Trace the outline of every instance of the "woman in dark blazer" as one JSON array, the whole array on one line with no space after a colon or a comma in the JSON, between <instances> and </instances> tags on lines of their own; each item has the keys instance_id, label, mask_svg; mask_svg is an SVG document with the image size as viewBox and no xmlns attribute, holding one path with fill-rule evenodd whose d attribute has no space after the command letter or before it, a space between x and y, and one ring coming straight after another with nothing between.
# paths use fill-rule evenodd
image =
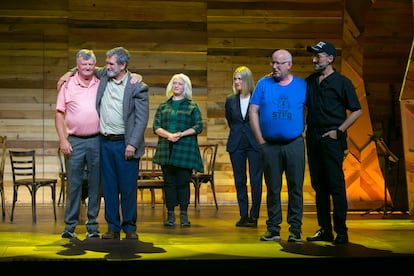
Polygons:
<instances>
[{"instance_id":1,"label":"woman in dark blazer","mask_svg":"<svg viewBox=\"0 0 414 276\"><path fill-rule=\"evenodd\" d=\"M251 70L244 66L237 67L233 74L233 79L232 94L227 96L225 106L225 115L230 130L228 139L226 149L229 154L233 170L235 184L237 195L237 199L239 207L240 219L236 224L237 227L257 227L257 221L259 217L262 193L262 177L263 173L258 149L258 145L250 127L248 112L250 97L255 85ZM251 207L249 211L249 200L247 182L247 175L249 175L251 190Z\"/></svg>"}]
</instances>

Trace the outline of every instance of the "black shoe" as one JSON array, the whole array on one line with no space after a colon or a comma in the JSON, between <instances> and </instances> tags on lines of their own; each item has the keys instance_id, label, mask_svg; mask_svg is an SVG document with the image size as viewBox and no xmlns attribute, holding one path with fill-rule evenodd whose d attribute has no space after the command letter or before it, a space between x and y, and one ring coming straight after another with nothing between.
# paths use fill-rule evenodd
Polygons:
<instances>
[{"instance_id":1,"label":"black shoe","mask_svg":"<svg viewBox=\"0 0 414 276\"><path fill-rule=\"evenodd\" d=\"M324 229L319 229L313 236L309 237L307 237L307 241L324 241L331 242L334 240L333 235L331 231L328 231Z\"/></svg>"},{"instance_id":2,"label":"black shoe","mask_svg":"<svg viewBox=\"0 0 414 276\"><path fill-rule=\"evenodd\" d=\"M345 244L349 243L348 235L346 234L338 234L333 242L336 245Z\"/></svg>"},{"instance_id":3,"label":"black shoe","mask_svg":"<svg viewBox=\"0 0 414 276\"><path fill-rule=\"evenodd\" d=\"M127 233L126 231L126 235L125 238L129 240L138 240L138 236L136 232L132 231L128 231Z\"/></svg>"},{"instance_id":4,"label":"black shoe","mask_svg":"<svg viewBox=\"0 0 414 276\"><path fill-rule=\"evenodd\" d=\"M120 238L120 234L119 232L109 231L107 232L102 235L102 239L109 240L119 240Z\"/></svg>"},{"instance_id":5,"label":"black shoe","mask_svg":"<svg viewBox=\"0 0 414 276\"><path fill-rule=\"evenodd\" d=\"M245 217L241 218L236 224L236 227L252 227L252 225L249 220L248 218L243 218Z\"/></svg>"},{"instance_id":6,"label":"black shoe","mask_svg":"<svg viewBox=\"0 0 414 276\"><path fill-rule=\"evenodd\" d=\"M249 222L249 227L253 227L256 228L258 224L258 219L256 218L251 217L250 219L249 217L248 224Z\"/></svg>"}]
</instances>

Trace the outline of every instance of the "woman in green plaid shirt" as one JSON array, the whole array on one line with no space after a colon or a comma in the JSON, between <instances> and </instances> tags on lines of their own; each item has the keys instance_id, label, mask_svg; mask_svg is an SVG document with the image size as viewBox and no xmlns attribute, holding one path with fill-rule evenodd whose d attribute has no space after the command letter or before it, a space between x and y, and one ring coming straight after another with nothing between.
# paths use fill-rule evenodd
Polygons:
<instances>
[{"instance_id":1,"label":"woman in green plaid shirt","mask_svg":"<svg viewBox=\"0 0 414 276\"><path fill-rule=\"evenodd\" d=\"M180 212L180 223L181 227L190 227L191 224L188 218L187 212L190 199L190 182L193 169L203 173L203 163L199 149L197 135L202 132L202 117L201 112L198 106L192 99L192 86L190 78L186 75L181 73L173 76L167 86L166 91L167 101L160 104L156 111L153 124L153 131L158 137L158 142L156 151L153 161L161 166L163 172L165 200L168 215L164 225L168 227L174 227L176 223L174 210L175 206L179 206Z\"/></svg>"}]
</instances>

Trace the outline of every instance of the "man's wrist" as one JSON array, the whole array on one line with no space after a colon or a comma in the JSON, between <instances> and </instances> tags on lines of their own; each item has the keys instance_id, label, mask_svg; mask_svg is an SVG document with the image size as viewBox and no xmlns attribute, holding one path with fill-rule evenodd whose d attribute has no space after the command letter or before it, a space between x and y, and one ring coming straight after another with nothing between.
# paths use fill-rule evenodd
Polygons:
<instances>
[{"instance_id":1,"label":"man's wrist","mask_svg":"<svg viewBox=\"0 0 414 276\"><path fill-rule=\"evenodd\" d=\"M341 129L337 128L336 131L336 135L338 140L339 139L343 137L344 133Z\"/></svg>"}]
</instances>

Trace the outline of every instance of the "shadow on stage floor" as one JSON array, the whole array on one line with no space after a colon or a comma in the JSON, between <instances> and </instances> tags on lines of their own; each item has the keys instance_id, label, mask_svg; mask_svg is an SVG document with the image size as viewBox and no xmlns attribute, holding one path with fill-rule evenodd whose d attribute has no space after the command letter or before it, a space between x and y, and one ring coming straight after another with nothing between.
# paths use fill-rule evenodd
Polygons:
<instances>
[{"instance_id":1,"label":"shadow on stage floor","mask_svg":"<svg viewBox=\"0 0 414 276\"><path fill-rule=\"evenodd\" d=\"M81 265L100 272L107 272L106 269L119 267L120 269L129 267L151 269L151 272L161 271L190 272L196 267L199 272L217 272L218 268L225 270L233 267L245 271L260 271L268 265L277 272L277 268L272 266L280 264L285 268L302 271L317 272L318 266L338 268L342 271L356 271L354 265L359 265L359 271L364 268L369 270L382 272L386 267L396 269L413 267L414 255L414 221L409 215L396 213L385 215L375 212L362 216L360 212L349 212L348 217L350 244L337 246L327 242L306 242L306 236L312 235L318 228L314 206L305 206L303 221L303 242L291 243L286 240L289 234L286 219L286 206L283 206L283 219L280 242L263 242L258 239L266 230L266 205L262 206L261 217L257 228L243 228L235 227L235 222L239 219L237 205L221 205L217 211L214 205L202 205L200 211L190 207L189 216L193 226L189 228L167 228L163 226L163 214L162 205L158 205L154 208L146 204L138 205L138 241L122 239L118 240L85 239L86 230L84 224L86 209L82 210L81 222L76 229L77 239L63 239L60 235L64 227L62 207L58 207L58 220L54 221L51 206L39 206L37 224L31 224L31 208L27 206L16 206L14 223L9 222L9 217L0 223L0 266L9 266L14 269L42 270L53 265L59 265L61 271ZM102 208L99 221L101 233L107 231Z\"/></svg>"}]
</instances>

